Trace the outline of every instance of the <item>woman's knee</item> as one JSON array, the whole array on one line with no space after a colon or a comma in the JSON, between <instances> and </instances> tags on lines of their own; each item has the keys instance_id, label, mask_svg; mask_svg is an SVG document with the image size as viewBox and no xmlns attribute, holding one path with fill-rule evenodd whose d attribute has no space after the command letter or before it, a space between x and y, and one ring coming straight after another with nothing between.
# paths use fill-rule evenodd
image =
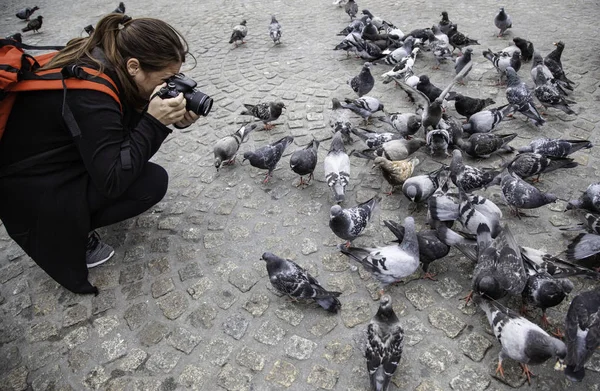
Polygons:
<instances>
[{"instance_id":1,"label":"woman's knee","mask_svg":"<svg viewBox=\"0 0 600 391\"><path fill-rule=\"evenodd\" d=\"M168 187L168 173L162 166L149 162L146 166L144 175L146 178L147 183L150 183L149 190L147 194L148 200L146 201L153 205L161 201L164 197L167 191Z\"/></svg>"}]
</instances>

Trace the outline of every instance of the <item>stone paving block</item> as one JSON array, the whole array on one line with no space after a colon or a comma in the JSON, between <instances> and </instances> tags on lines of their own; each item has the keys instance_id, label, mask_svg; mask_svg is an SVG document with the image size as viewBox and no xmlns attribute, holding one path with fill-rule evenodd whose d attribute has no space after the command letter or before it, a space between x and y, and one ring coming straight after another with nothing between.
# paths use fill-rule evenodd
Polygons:
<instances>
[{"instance_id":1,"label":"stone paving block","mask_svg":"<svg viewBox=\"0 0 600 391\"><path fill-rule=\"evenodd\" d=\"M109 380L109 375L106 373L104 367L98 366L91 370L86 376L83 380L82 384L86 387L95 390L100 389L105 382Z\"/></svg>"},{"instance_id":2,"label":"stone paving block","mask_svg":"<svg viewBox=\"0 0 600 391\"><path fill-rule=\"evenodd\" d=\"M170 373L172 369L176 366L179 361L181 357L178 353L176 353L169 351L163 351L165 352L158 351L151 355L146 362L145 367L151 372L156 374L161 373Z\"/></svg>"},{"instance_id":3,"label":"stone paving block","mask_svg":"<svg viewBox=\"0 0 600 391\"><path fill-rule=\"evenodd\" d=\"M217 310L211 305L205 302L203 302L196 305L197 309L193 311L188 315L187 320L193 327L198 328L210 329L213 325L213 321L217 314Z\"/></svg>"},{"instance_id":4,"label":"stone paving block","mask_svg":"<svg viewBox=\"0 0 600 391\"><path fill-rule=\"evenodd\" d=\"M152 260L148 262L147 267L147 268L149 272L152 276L157 276L162 274L165 273L170 270L170 265L168 260L167 257L161 257Z\"/></svg>"},{"instance_id":5,"label":"stone paving block","mask_svg":"<svg viewBox=\"0 0 600 391\"><path fill-rule=\"evenodd\" d=\"M118 368L125 372L132 372L138 369L145 361L148 356L146 352L138 348L134 348L128 351L126 356L120 361Z\"/></svg>"},{"instance_id":6,"label":"stone paving block","mask_svg":"<svg viewBox=\"0 0 600 391\"><path fill-rule=\"evenodd\" d=\"M248 300L244 303L243 308L255 317L259 317L268 309L269 305L269 298L265 294L259 293L252 293Z\"/></svg>"},{"instance_id":7,"label":"stone paving block","mask_svg":"<svg viewBox=\"0 0 600 391\"><path fill-rule=\"evenodd\" d=\"M283 386L287 388L293 384L297 377L298 371L294 365L285 361L278 360L274 363L273 367L267 376L266 380Z\"/></svg>"},{"instance_id":8,"label":"stone paving block","mask_svg":"<svg viewBox=\"0 0 600 391\"><path fill-rule=\"evenodd\" d=\"M435 303L434 299L428 289L423 286L423 284L417 284L405 290L406 297L417 310L423 310L428 308Z\"/></svg>"},{"instance_id":9,"label":"stone paving block","mask_svg":"<svg viewBox=\"0 0 600 391\"><path fill-rule=\"evenodd\" d=\"M241 370L229 364L226 364L219 373L217 377L217 384L228 391L251 391L252 374L244 370Z\"/></svg>"},{"instance_id":10,"label":"stone paving block","mask_svg":"<svg viewBox=\"0 0 600 391\"><path fill-rule=\"evenodd\" d=\"M415 391L443 391L443 389L436 383L432 381L423 381L416 389L415 387Z\"/></svg>"},{"instance_id":11,"label":"stone paving block","mask_svg":"<svg viewBox=\"0 0 600 391\"><path fill-rule=\"evenodd\" d=\"M346 303L342 306L341 315L342 320L345 326L351 328L368 321L372 318L373 314L369 302L363 299L357 299Z\"/></svg>"},{"instance_id":12,"label":"stone paving block","mask_svg":"<svg viewBox=\"0 0 600 391\"><path fill-rule=\"evenodd\" d=\"M450 380L450 386L452 390L459 391L482 391L488 388L491 382L486 374L471 367L466 366L460 371L458 376L455 377Z\"/></svg>"},{"instance_id":13,"label":"stone paving block","mask_svg":"<svg viewBox=\"0 0 600 391\"><path fill-rule=\"evenodd\" d=\"M22 274L24 270L23 266L19 263L11 263L6 266L0 268L0 283L5 283L14 278Z\"/></svg>"},{"instance_id":14,"label":"stone paving block","mask_svg":"<svg viewBox=\"0 0 600 391\"><path fill-rule=\"evenodd\" d=\"M281 328L271 321L266 321L257 329L254 335L254 339L264 344L274 346L278 344L282 340L286 333L285 329Z\"/></svg>"},{"instance_id":15,"label":"stone paving block","mask_svg":"<svg viewBox=\"0 0 600 391\"><path fill-rule=\"evenodd\" d=\"M242 292L246 292L250 290L258 281L258 277L250 270L246 270L241 268L237 268L229 273L229 283L230 283L237 288Z\"/></svg>"},{"instance_id":16,"label":"stone paving block","mask_svg":"<svg viewBox=\"0 0 600 391\"><path fill-rule=\"evenodd\" d=\"M78 304L66 310L63 320L63 327L68 327L82 322L88 319L88 310L84 305Z\"/></svg>"},{"instance_id":17,"label":"stone paving block","mask_svg":"<svg viewBox=\"0 0 600 391\"><path fill-rule=\"evenodd\" d=\"M160 278L153 282L151 286L151 293L153 298L158 298L172 291L175 287L175 286L171 277L163 277L165 278Z\"/></svg>"},{"instance_id":18,"label":"stone paving block","mask_svg":"<svg viewBox=\"0 0 600 391\"><path fill-rule=\"evenodd\" d=\"M264 367L265 363L265 356L251 349L244 345L236 357L236 361L238 364L250 369L255 372L262 371Z\"/></svg>"},{"instance_id":19,"label":"stone paving block","mask_svg":"<svg viewBox=\"0 0 600 391\"><path fill-rule=\"evenodd\" d=\"M316 337L320 337L327 334L333 330L337 326L338 322L337 318L333 316L326 317L322 317L317 320L313 323L307 326L308 331Z\"/></svg>"},{"instance_id":20,"label":"stone paving block","mask_svg":"<svg viewBox=\"0 0 600 391\"><path fill-rule=\"evenodd\" d=\"M204 276L203 268L200 264L196 262L186 264L187 265L182 268L179 271L180 280L183 282L192 279L200 278Z\"/></svg>"},{"instance_id":21,"label":"stone paving block","mask_svg":"<svg viewBox=\"0 0 600 391\"><path fill-rule=\"evenodd\" d=\"M434 289L445 299L450 299L458 294L463 291L463 287L455 280L449 277L443 277L436 283Z\"/></svg>"},{"instance_id":22,"label":"stone paving block","mask_svg":"<svg viewBox=\"0 0 600 391\"><path fill-rule=\"evenodd\" d=\"M143 303L138 303L131 306L126 310L125 309L124 318L128 325L131 330L134 330L141 326L148 318L148 307L146 303L142 302Z\"/></svg>"},{"instance_id":23,"label":"stone paving block","mask_svg":"<svg viewBox=\"0 0 600 391\"><path fill-rule=\"evenodd\" d=\"M451 364L457 362L454 355L451 351L446 348L442 346L436 346L430 349L429 349L423 353L419 358L419 362L429 369L435 373L441 373L445 371Z\"/></svg>"},{"instance_id":24,"label":"stone paving block","mask_svg":"<svg viewBox=\"0 0 600 391\"><path fill-rule=\"evenodd\" d=\"M138 334L138 338L140 342L143 346L148 347L155 345L161 341L169 332L169 327L166 325L156 321L150 321Z\"/></svg>"},{"instance_id":25,"label":"stone paving block","mask_svg":"<svg viewBox=\"0 0 600 391\"><path fill-rule=\"evenodd\" d=\"M205 370L198 366L194 365L187 365L181 373L178 379L179 384L186 388L191 390L198 391L204 390L207 380L208 374Z\"/></svg>"},{"instance_id":26,"label":"stone paving block","mask_svg":"<svg viewBox=\"0 0 600 391\"><path fill-rule=\"evenodd\" d=\"M74 329L67 334L63 339L65 344L68 349L72 349L88 340L89 334L87 326L83 326Z\"/></svg>"},{"instance_id":27,"label":"stone paving block","mask_svg":"<svg viewBox=\"0 0 600 391\"><path fill-rule=\"evenodd\" d=\"M208 291L214 286L213 281L205 277L206 278L201 278L187 289L188 294L195 300L197 300L200 298Z\"/></svg>"},{"instance_id":28,"label":"stone paving block","mask_svg":"<svg viewBox=\"0 0 600 391\"><path fill-rule=\"evenodd\" d=\"M88 362L93 358L90 353L77 349L73 349L68 353L67 360L69 369L74 372L78 372L82 370L82 368L86 367Z\"/></svg>"},{"instance_id":29,"label":"stone paving block","mask_svg":"<svg viewBox=\"0 0 600 391\"><path fill-rule=\"evenodd\" d=\"M108 340L102 342L101 347L104 353L104 359L103 363L111 362L115 360L125 356L128 351L128 347L127 343L118 332L114 337Z\"/></svg>"},{"instance_id":30,"label":"stone paving block","mask_svg":"<svg viewBox=\"0 0 600 391\"><path fill-rule=\"evenodd\" d=\"M92 298L92 315L97 315L110 309L115 307L116 303L116 298L114 290L103 290L100 294Z\"/></svg>"},{"instance_id":31,"label":"stone paving block","mask_svg":"<svg viewBox=\"0 0 600 391\"><path fill-rule=\"evenodd\" d=\"M27 333L27 338L28 342L37 342L57 338L58 336L58 330L56 326L52 323L48 321L43 321L32 325L29 329Z\"/></svg>"},{"instance_id":32,"label":"stone paving block","mask_svg":"<svg viewBox=\"0 0 600 391\"><path fill-rule=\"evenodd\" d=\"M223 331L232 337L237 340L241 339L245 333L247 328L249 324L249 320L246 318L238 314L235 314L226 319L226 320L223 324Z\"/></svg>"},{"instance_id":33,"label":"stone paving block","mask_svg":"<svg viewBox=\"0 0 600 391\"><path fill-rule=\"evenodd\" d=\"M166 318L170 320L175 320L185 312L189 306L189 302L184 292L178 291L174 291L164 296L157 300L158 307L160 308Z\"/></svg>"},{"instance_id":34,"label":"stone paving block","mask_svg":"<svg viewBox=\"0 0 600 391\"><path fill-rule=\"evenodd\" d=\"M467 325L455 315L445 309L441 308L436 308L429 311L428 319L433 327L440 329L450 338L456 338Z\"/></svg>"},{"instance_id":35,"label":"stone paving block","mask_svg":"<svg viewBox=\"0 0 600 391\"><path fill-rule=\"evenodd\" d=\"M28 386L27 382L28 372L27 368L25 366L21 366L14 369L6 374L3 381L4 385L8 390L23 391L27 390Z\"/></svg>"},{"instance_id":36,"label":"stone paving block","mask_svg":"<svg viewBox=\"0 0 600 391\"><path fill-rule=\"evenodd\" d=\"M460 342L460 348L463 353L472 360L478 362L484 358L486 353L488 349L492 347L492 343L489 339L482 335L478 333L471 333L462 338Z\"/></svg>"},{"instance_id":37,"label":"stone paving block","mask_svg":"<svg viewBox=\"0 0 600 391\"><path fill-rule=\"evenodd\" d=\"M327 390L332 390L335 386L340 375L338 371L329 369L325 367L318 365L314 365L307 379L307 383L319 388Z\"/></svg>"},{"instance_id":38,"label":"stone paving block","mask_svg":"<svg viewBox=\"0 0 600 391\"><path fill-rule=\"evenodd\" d=\"M217 366L221 366L225 365L228 361L233 349L232 343L227 340L221 338L217 338L212 340L205 348L204 353L208 361Z\"/></svg>"},{"instance_id":39,"label":"stone paving block","mask_svg":"<svg viewBox=\"0 0 600 391\"><path fill-rule=\"evenodd\" d=\"M408 346L413 346L417 344L422 341L429 331L425 325L416 317L412 316L405 319L402 319L401 324L405 332L405 341Z\"/></svg>"},{"instance_id":40,"label":"stone paving block","mask_svg":"<svg viewBox=\"0 0 600 391\"><path fill-rule=\"evenodd\" d=\"M333 291L342 292L342 297L350 295L356 292L356 286L352 277L349 273L342 273L344 274L335 275L330 278L327 285L328 289Z\"/></svg>"},{"instance_id":41,"label":"stone paving block","mask_svg":"<svg viewBox=\"0 0 600 391\"><path fill-rule=\"evenodd\" d=\"M279 318L285 321L293 326L298 326L301 322L304 317L304 313L302 309L300 304L286 302L280 305L275 311L275 315Z\"/></svg>"},{"instance_id":42,"label":"stone paving block","mask_svg":"<svg viewBox=\"0 0 600 391\"><path fill-rule=\"evenodd\" d=\"M325 352L322 356L328 360L328 361L340 364L348 361L352 356L353 352L352 345L348 344L345 344L341 341L335 340L328 343L325 347Z\"/></svg>"},{"instance_id":43,"label":"stone paving block","mask_svg":"<svg viewBox=\"0 0 600 391\"><path fill-rule=\"evenodd\" d=\"M287 356L294 358L298 360L305 360L309 359L317 345L316 343L310 340L300 337L296 335L292 335L289 339L284 346L284 350Z\"/></svg>"}]
</instances>

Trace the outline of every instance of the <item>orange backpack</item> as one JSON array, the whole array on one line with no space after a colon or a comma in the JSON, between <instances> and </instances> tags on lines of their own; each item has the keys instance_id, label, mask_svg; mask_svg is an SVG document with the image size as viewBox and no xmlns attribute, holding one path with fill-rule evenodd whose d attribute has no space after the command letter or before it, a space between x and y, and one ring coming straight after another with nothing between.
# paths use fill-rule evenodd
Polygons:
<instances>
[{"instance_id":1,"label":"orange backpack","mask_svg":"<svg viewBox=\"0 0 600 391\"><path fill-rule=\"evenodd\" d=\"M12 39L0 39L0 139L1 139L18 92L25 91L48 90L63 90L63 100L62 115L69 131L75 140L82 134L66 101L66 94L68 89L89 89L103 92L114 98L122 109L117 85L110 77L93 69L74 65L65 67L61 69L38 70L50 61L58 52L52 52L40 55L35 57L25 53L22 49L43 50L57 50L63 47L45 46L32 46L20 43ZM31 162L20 162L0 170L0 177L14 173L34 164L41 160L34 156Z\"/></svg>"}]
</instances>

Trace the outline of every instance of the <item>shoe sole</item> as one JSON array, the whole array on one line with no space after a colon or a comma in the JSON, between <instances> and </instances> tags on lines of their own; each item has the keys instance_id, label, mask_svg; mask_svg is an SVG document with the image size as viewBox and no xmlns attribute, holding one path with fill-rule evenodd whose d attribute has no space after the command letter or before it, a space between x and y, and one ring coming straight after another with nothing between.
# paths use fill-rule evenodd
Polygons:
<instances>
[{"instance_id":1,"label":"shoe sole","mask_svg":"<svg viewBox=\"0 0 600 391\"><path fill-rule=\"evenodd\" d=\"M107 257L103 259L91 264L87 264L87 268L89 269L95 267L104 263L110 259L114 254L114 252L115 254L114 249Z\"/></svg>"}]
</instances>

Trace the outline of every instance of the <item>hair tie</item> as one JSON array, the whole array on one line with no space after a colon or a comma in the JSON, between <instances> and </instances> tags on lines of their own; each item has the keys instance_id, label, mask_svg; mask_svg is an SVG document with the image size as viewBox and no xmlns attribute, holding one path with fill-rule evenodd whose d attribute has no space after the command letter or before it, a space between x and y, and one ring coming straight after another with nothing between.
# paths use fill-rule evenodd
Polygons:
<instances>
[{"instance_id":1,"label":"hair tie","mask_svg":"<svg viewBox=\"0 0 600 391\"><path fill-rule=\"evenodd\" d=\"M121 20L119 24L118 25L118 29L121 30L125 27L126 23L130 22L132 19L130 16L124 15Z\"/></svg>"}]
</instances>

